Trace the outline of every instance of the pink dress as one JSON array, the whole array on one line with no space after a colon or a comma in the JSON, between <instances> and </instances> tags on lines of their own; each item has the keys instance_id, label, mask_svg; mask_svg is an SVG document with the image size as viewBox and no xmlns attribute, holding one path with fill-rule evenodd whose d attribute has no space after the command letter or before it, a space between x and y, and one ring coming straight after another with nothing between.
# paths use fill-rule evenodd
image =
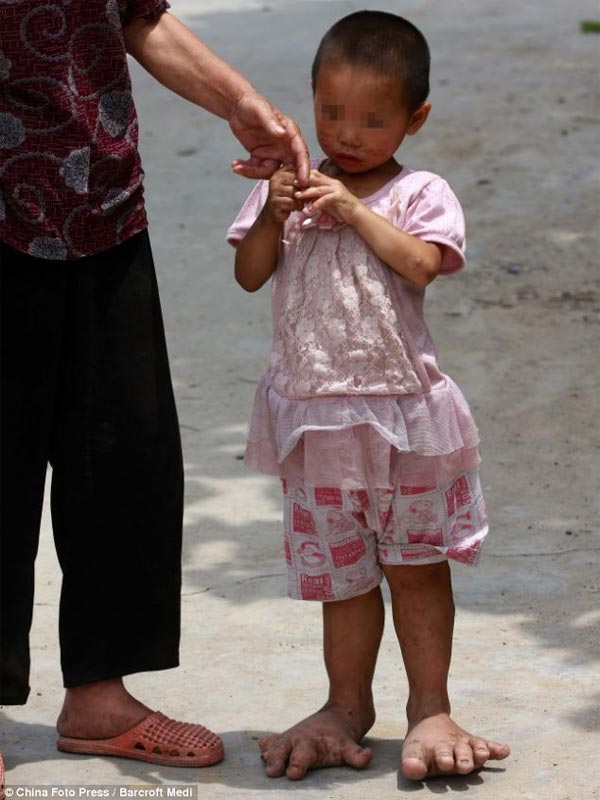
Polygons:
<instances>
[{"instance_id":1,"label":"pink dress","mask_svg":"<svg viewBox=\"0 0 600 800\"><path fill-rule=\"evenodd\" d=\"M262 472L281 476L288 486L323 486L344 489L410 487L446 487L463 474L478 469L478 432L465 399L456 384L439 369L436 351L423 316L424 290L415 287L382 262L351 227L308 219L303 212L294 212L286 222L277 268L272 279L273 342L268 365L258 385L247 437L245 464ZM444 245L442 273L450 274L464 266L464 220L460 204L445 180L431 172L404 170L362 202L407 233ZM268 182L258 182L228 232L228 241L235 246L243 238L264 205L268 192Z\"/></svg>"}]
</instances>

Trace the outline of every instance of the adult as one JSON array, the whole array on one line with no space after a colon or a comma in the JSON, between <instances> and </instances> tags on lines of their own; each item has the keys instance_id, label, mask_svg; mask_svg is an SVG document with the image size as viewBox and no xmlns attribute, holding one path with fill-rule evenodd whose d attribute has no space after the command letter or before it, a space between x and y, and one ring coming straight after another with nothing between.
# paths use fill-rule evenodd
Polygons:
<instances>
[{"instance_id":1,"label":"adult","mask_svg":"<svg viewBox=\"0 0 600 800\"><path fill-rule=\"evenodd\" d=\"M76 3L0 0L0 247L2 382L1 704L25 704L29 693L29 631L32 619L34 572L47 462L52 463L52 524L63 579L60 607L61 659L66 695L57 724L59 748L72 752L118 754L164 764L199 766L217 762L224 754L221 739L200 725L174 722L138 701L124 688L123 675L178 666L183 482L180 440L145 212L136 117L126 56L127 52L164 85L224 120L251 156L233 162L234 172L249 177L267 177L286 160L296 163L300 183L308 181L308 156L298 128L169 12L166 0L88 0Z\"/></svg>"}]
</instances>

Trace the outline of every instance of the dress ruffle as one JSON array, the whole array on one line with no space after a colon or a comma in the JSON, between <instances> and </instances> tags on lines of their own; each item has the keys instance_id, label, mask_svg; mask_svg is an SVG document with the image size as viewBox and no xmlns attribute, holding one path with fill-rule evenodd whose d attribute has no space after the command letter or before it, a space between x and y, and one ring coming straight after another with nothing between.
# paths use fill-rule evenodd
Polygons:
<instances>
[{"instance_id":1,"label":"dress ruffle","mask_svg":"<svg viewBox=\"0 0 600 800\"><path fill-rule=\"evenodd\" d=\"M248 430L245 464L264 473L279 475L291 486L312 485L345 488L410 486L419 487L439 486L463 472L476 469L479 463L478 433L467 403L457 385L447 375L429 392L404 395L378 396L373 395L318 397L300 400L283 397L270 386L267 373L261 380L257 389L251 422Z\"/></svg>"}]
</instances>

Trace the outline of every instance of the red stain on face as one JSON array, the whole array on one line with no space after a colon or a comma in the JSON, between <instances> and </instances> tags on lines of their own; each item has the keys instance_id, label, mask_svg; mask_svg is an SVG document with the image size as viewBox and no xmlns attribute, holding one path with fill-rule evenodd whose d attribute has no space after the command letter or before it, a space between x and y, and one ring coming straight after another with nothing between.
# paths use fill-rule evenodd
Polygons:
<instances>
[{"instance_id":1,"label":"red stain on face","mask_svg":"<svg viewBox=\"0 0 600 800\"><path fill-rule=\"evenodd\" d=\"M401 100L401 90L397 80L380 75L370 69L342 63L333 64L325 62L320 67L314 94L314 111L317 136L324 153L342 170L349 173L362 173L388 166L406 135L414 134L422 126L429 112L429 104L425 103L416 110L411 110Z\"/></svg>"}]
</instances>

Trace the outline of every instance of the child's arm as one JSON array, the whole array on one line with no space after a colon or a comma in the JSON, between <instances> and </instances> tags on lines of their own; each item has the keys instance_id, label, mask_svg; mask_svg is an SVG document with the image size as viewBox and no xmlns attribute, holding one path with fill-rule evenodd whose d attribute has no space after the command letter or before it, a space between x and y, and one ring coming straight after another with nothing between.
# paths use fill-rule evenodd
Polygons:
<instances>
[{"instance_id":1,"label":"child's arm","mask_svg":"<svg viewBox=\"0 0 600 800\"><path fill-rule=\"evenodd\" d=\"M310 188L295 193L296 198L309 202L315 210L324 211L344 223L352 226L374 251L383 262L407 280L417 286L423 288L429 284L440 272L442 264L442 245L428 242L399 229L387 220L373 211L354 195L339 181L315 170L311 170Z\"/></svg>"},{"instance_id":2,"label":"child's arm","mask_svg":"<svg viewBox=\"0 0 600 800\"><path fill-rule=\"evenodd\" d=\"M235 260L235 278L242 288L250 292L257 291L272 275L277 265L279 246L284 223L292 211L302 207L294 197L294 185L295 173L292 167L288 165L278 170L269 181L269 195L262 210L252 226L237 248Z\"/></svg>"},{"instance_id":3,"label":"child's arm","mask_svg":"<svg viewBox=\"0 0 600 800\"><path fill-rule=\"evenodd\" d=\"M356 231L369 245L382 261L407 280L420 288L424 288L437 277L441 269L442 261L441 245L425 241L399 229L387 220L373 211L359 200L352 225Z\"/></svg>"}]
</instances>

